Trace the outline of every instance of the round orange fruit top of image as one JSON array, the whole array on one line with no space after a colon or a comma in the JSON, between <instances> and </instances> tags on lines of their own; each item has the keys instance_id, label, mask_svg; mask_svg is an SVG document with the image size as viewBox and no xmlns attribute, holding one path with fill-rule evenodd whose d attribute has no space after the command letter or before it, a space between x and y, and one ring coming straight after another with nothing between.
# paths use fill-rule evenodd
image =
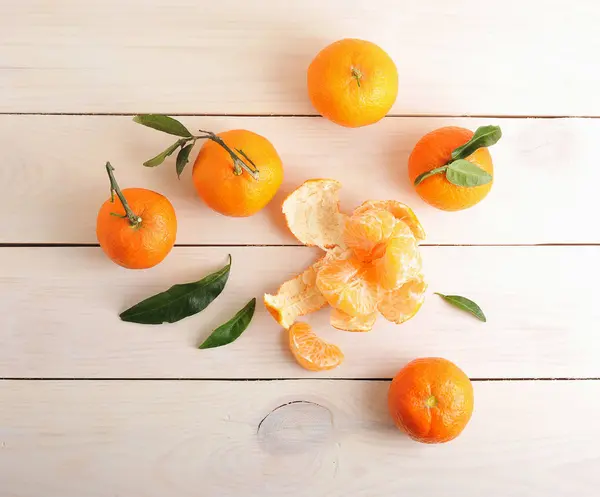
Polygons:
<instances>
[{"instance_id":1,"label":"round orange fruit top of image","mask_svg":"<svg viewBox=\"0 0 600 497\"><path fill-rule=\"evenodd\" d=\"M175 210L169 200L164 196L151 190L140 188L125 189L103 203L98 214L96 230L97 238L102 249L111 260L117 264L130 269L145 269L155 266L163 260L171 250L175 242L177 227ZM122 202L121 196L125 199L127 209ZM114 180L111 167L110 177Z\"/></svg>"},{"instance_id":2,"label":"round orange fruit top of image","mask_svg":"<svg viewBox=\"0 0 600 497\"><path fill-rule=\"evenodd\" d=\"M408 165L408 171L410 180L413 185L417 177L421 174L442 166L449 162L453 151L466 143L472 138L474 133L467 129L459 127L443 127L424 135L416 144L409 158ZM491 189L493 181L483 185L472 187L457 186L446 179L445 175L437 174L426 179L415 187L417 192L424 201L436 208L448 211L455 211L465 209L473 206L485 198ZM464 159L474 164L493 176L493 165L490 153L487 148L479 148L472 154Z\"/></svg>"},{"instance_id":3,"label":"round orange fruit top of image","mask_svg":"<svg viewBox=\"0 0 600 497\"><path fill-rule=\"evenodd\" d=\"M307 76L308 93L314 107L321 115L337 124L348 127L359 127L375 123L384 117L392 107L396 99L398 90L398 76L396 67L393 61L385 51L374 43L357 39L344 39L331 44L319 52L309 66Z\"/></svg>"},{"instance_id":4,"label":"round orange fruit top of image","mask_svg":"<svg viewBox=\"0 0 600 497\"><path fill-rule=\"evenodd\" d=\"M388 407L395 424L415 440L424 443L440 443L449 441L457 437L463 430L471 418L474 402L472 385L466 374L450 361L440 358L421 358L408 363L394 378L388 391Z\"/></svg>"},{"instance_id":5,"label":"round orange fruit top of image","mask_svg":"<svg viewBox=\"0 0 600 497\"><path fill-rule=\"evenodd\" d=\"M207 140L203 145L194 164L192 176L198 194L211 209L228 216L241 217L253 215L267 205L275 195L283 180L283 168L281 160L273 145L264 137L248 130L232 130L215 135L252 170L257 171L256 178L234 164L231 154L223 145L212 140Z\"/></svg>"}]
</instances>

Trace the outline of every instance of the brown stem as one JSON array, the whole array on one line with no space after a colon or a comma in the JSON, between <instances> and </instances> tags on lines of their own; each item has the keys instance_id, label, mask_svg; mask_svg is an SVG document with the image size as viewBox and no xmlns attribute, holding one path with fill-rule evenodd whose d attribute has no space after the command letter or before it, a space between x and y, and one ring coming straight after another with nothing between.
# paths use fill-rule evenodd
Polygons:
<instances>
[{"instance_id":1,"label":"brown stem","mask_svg":"<svg viewBox=\"0 0 600 497\"><path fill-rule=\"evenodd\" d=\"M116 194L124 208L125 212L130 224L134 227L138 227L142 221L141 217L135 215L129 206L118 185L113 173L114 169L110 162L107 162L105 167L110 180L111 196L111 201L114 202L114 194Z\"/></svg>"},{"instance_id":2,"label":"brown stem","mask_svg":"<svg viewBox=\"0 0 600 497\"><path fill-rule=\"evenodd\" d=\"M358 87L362 86L361 85L361 81L360 83L362 77L362 73L358 68L352 67L351 72L353 77L356 79Z\"/></svg>"}]
</instances>

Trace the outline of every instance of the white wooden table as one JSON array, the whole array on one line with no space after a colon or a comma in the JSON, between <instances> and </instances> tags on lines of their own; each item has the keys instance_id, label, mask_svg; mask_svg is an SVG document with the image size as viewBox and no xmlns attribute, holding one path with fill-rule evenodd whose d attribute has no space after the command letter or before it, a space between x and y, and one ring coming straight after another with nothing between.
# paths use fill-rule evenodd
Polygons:
<instances>
[{"instance_id":1,"label":"white wooden table","mask_svg":"<svg viewBox=\"0 0 600 497\"><path fill-rule=\"evenodd\" d=\"M598 220L600 81L600 5L597 0L507 0L493 4L478 1L342 0L262 1L222 0L3 0L0 6L0 142L2 149L0 213L0 497L336 496L593 496L600 485L600 224ZM381 321L369 335L339 332L328 327L326 311L310 318L321 335L342 347L347 361L334 371L314 375L295 365L286 347L283 333L261 306L251 326L238 342L218 350L198 351L197 343L253 296L260 297L312 262L318 252L298 245L282 224L281 199L303 180L328 176L343 181L343 208L350 209L366 198L395 198L413 206L429 235L423 251L430 290L472 296L489 315L485 326L430 295L418 317L399 328ZM269 137L283 157L286 178L280 192L268 209L249 219L226 219L208 210L195 195L188 170L178 182L172 161L151 171L139 165L171 140L131 122L131 115L142 111L179 115L193 129L247 128ZM348 36L370 39L385 48L399 65L400 93L390 116L374 126L355 130L338 127L316 116L305 93L305 68L326 43ZM453 124L472 128L488 123L501 125L505 136L493 150L497 178L489 198L472 210L447 214L424 205L409 185L405 169L408 154L420 136L436 127ZM411 358L434 355L454 360L474 381L476 408L470 425L456 441L442 446L423 446L410 441L393 427L385 409L389 379ZM96 212L109 193L103 165L108 159L116 166L121 185L156 189L171 198L180 219L177 246L163 264L144 272L127 271L110 263L98 248L94 232ZM222 265L230 252L235 262L226 292L200 316L162 327L146 327L120 322L118 313L138 300L177 282L193 280Z\"/></svg>"}]
</instances>

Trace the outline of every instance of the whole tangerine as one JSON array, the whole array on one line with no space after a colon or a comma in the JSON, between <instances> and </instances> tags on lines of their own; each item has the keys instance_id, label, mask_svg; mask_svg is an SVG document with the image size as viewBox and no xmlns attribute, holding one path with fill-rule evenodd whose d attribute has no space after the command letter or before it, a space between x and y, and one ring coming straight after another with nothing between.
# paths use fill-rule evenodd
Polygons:
<instances>
[{"instance_id":1,"label":"whole tangerine","mask_svg":"<svg viewBox=\"0 0 600 497\"><path fill-rule=\"evenodd\" d=\"M104 202L100 209L97 217L96 234L101 248L112 261L121 266L131 269L145 269L155 266L163 260L171 250L175 242L177 227L175 210L169 200L159 193L144 188L131 188L121 191L114 177L112 166L107 162L106 167L111 183L111 198ZM117 193L118 201L114 200Z\"/></svg>"},{"instance_id":2,"label":"whole tangerine","mask_svg":"<svg viewBox=\"0 0 600 497\"><path fill-rule=\"evenodd\" d=\"M426 134L418 141L409 157L408 170L410 180L413 185L417 177L422 174L447 164L451 159L451 155L454 150L468 142L473 136L473 131L464 128L451 126L437 129ZM441 210L454 211L465 209L473 206L485 198L491 190L493 180L486 184L473 187L458 186L448 181L443 174L437 174L426 179L415 187L418 194L425 202ZM474 164L493 176L493 165L490 153L487 148L480 148L464 159Z\"/></svg>"},{"instance_id":3,"label":"whole tangerine","mask_svg":"<svg viewBox=\"0 0 600 497\"><path fill-rule=\"evenodd\" d=\"M358 39L342 39L327 46L318 53L309 66L307 74L308 93L314 107L321 115L337 124L348 127L358 127L372 124L383 118L394 104L398 91L398 73L394 62L384 50L374 43Z\"/></svg>"},{"instance_id":4,"label":"whole tangerine","mask_svg":"<svg viewBox=\"0 0 600 497\"><path fill-rule=\"evenodd\" d=\"M472 385L467 375L453 363L443 358L421 358L412 361L399 371L391 383L388 394L388 403L389 411L396 425L416 441L433 444L447 442L455 438L464 430L472 415L474 399Z\"/></svg>"},{"instance_id":5,"label":"whole tangerine","mask_svg":"<svg viewBox=\"0 0 600 497\"><path fill-rule=\"evenodd\" d=\"M198 194L210 208L224 215L238 217L251 216L266 206L272 199L278 190L283 180L283 168L281 160L273 145L263 136L247 130L231 130L211 136L203 145L193 166L193 181Z\"/></svg>"}]
</instances>

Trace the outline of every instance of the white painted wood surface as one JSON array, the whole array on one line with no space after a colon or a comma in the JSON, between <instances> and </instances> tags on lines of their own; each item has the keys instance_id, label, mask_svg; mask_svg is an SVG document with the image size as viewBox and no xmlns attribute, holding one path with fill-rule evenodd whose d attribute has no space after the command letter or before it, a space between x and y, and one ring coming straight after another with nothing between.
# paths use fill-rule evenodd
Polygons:
<instances>
[{"instance_id":1,"label":"white painted wood surface","mask_svg":"<svg viewBox=\"0 0 600 497\"><path fill-rule=\"evenodd\" d=\"M176 176L173 158L154 170L140 165L173 142L175 138L132 123L131 117L97 116L0 116L0 136L13 146L4 148L4 166L0 168L0 182L8 186L0 197L0 212L10 212L18 205L18 215L3 217L0 243L96 243L95 226L98 208L108 198L109 188L103 163L110 159L122 187L146 187L163 193L174 203L179 219L177 244L297 244L284 222L281 204L286 195L308 178L331 177L342 182L342 208L349 211L367 199L399 199L414 208L427 232L428 244L489 244L600 243L600 224L596 220L597 186L600 182L600 169L597 165L597 138L600 134L600 121L587 119L483 119L389 118L373 126L358 130L349 130L332 124L320 118L276 118L188 117L182 121L192 129L205 128L217 131L246 128L268 137L279 151L285 166L284 185L273 201L263 212L246 219L227 218L210 211L197 196L191 180L191 165L179 181ZM454 125L472 128L489 123L501 124L505 137L491 150L495 164L495 181L491 193L477 208L447 214L425 204L415 192L406 173L408 154L422 135L441 126Z\"/></svg>"},{"instance_id":2,"label":"white painted wood surface","mask_svg":"<svg viewBox=\"0 0 600 497\"><path fill-rule=\"evenodd\" d=\"M228 319L253 296L260 297L312 264L319 251L302 247L178 247L160 266L145 272L128 271L110 263L99 248L3 248L0 263L0 283L4 294L0 304L0 327L3 331L3 343L0 349L0 377L227 378L256 378L315 377L295 364L289 353L284 332L261 305L251 326L239 340L223 349L199 350L195 348L212 330ZM380 318L371 333L349 333L330 328L327 308L308 318L320 335L341 347L347 357L342 367L320 374L324 377L363 378L390 378L407 362L415 357L433 355L452 359L474 378L600 377L600 336L596 331L600 316L597 300L600 247L423 247L424 267L431 288L424 306L414 319L398 327ZM234 257L230 279L223 294L201 314L172 325L151 326L120 322L118 314L138 301L179 282L196 280L224 265L228 251ZM488 316L486 325L444 303L433 291L470 296L480 304Z\"/></svg>"},{"instance_id":3,"label":"white painted wood surface","mask_svg":"<svg viewBox=\"0 0 600 497\"><path fill-rule=\"evenodd\" d=\"M49 0L3 0L0 9L0 112L158 112L171 113L314 114L307 95L305 76L307 65L322 47L340 38L355 37L373 40L389 52L399 68L400 88L397 103L391 111L396 114L493 115L600 115L600 100L595 97L600 81L594 62L600 49L597 27L600 20L597 0L505 0L499 5L484 6L477 0L418 2L407 0L311 0L297 1L263 0L255 1L223 0L216 2L189 0Z\"/></svg>"},{"instance_id":4,"label":"white painted wood surface","mask_svg":"<svg viewBox=\"0 0 600 497\"><path fill-rule=\"evenodd\" d=\"M600 126L598 119L538 119L542 116L600 116L598 68L600 5L596 0L507 0L493 7L474 0L415 2L407 0L306 0L301 2L221 0L5 0L0 3L0 132L2 148L0 211L0 463L0 497L233 496L374 496L563 497L595 495L598 487L600 390L600 377L597 290L600 273L600 224L597 220L597 142ZM341 346L347 359L340 369L311 375L292 362L282 331L260 305L252 326L237 342L221 349L199 351L194 346L253 296L259 297L313 262L319 251L298 246L284 225L280 201L304 179L330 176L343 182L342 207L348 211L366 198L395 198L413 206L428 233L427 246L422 248L430 290L467 295L481 304L489 319L481 324L430 294L420 314L399 328L381 320L369 335L332 330L326 310L308 318L323 337ZM250 219L228 219L211 212L196 197L188 171L177 181L172 160L152 171L140 165L172 139L131 122L131 113L181 114L189 128L249 129L269 137L283 158L286 177L281 191L267 210ZM400 77L399 97L388 118L371 127L349 131L316 117L306 94L305 68L324 45L343 37L360 37L379 43L397 61ZM444 213L422 203L406 179L407 156L423 133L444 125L471 127L499 123L505 136L492 150L496 182L487 200L466 212ZM385 407L388 381L365 381L390 377L411 358L435 355L453 360L475 380L475 414L465 433L451 444L422 447L393 429ZM108 194L104 161L112 160L122 187L147 187L166 194L176 207L179 222L178 245L165 262L154 269L135 273L112 265L95 245L94 233L97 210ZM118 313L140 299L175 283L193 280L222 265L228 252L233 254L233 271L225 292L204 313L171 326L149 327L119 322Z\"/></svg>"},{"instance_id":5,"label":"white painted wood surface","mask_svg":"<svg viewBox=\"0 0 600 497\"><path fill-rule=\"evenodd\" d=\"M277 382L52 382L0 382L0 403L11 408L0 409L0 469L2 495L9 497L105 497L137 495L148 497L178 496L265 497L321 495L331 497L360 497L405 495L446 496L530 497L543 495L594 496L600 483L598 443L600 406L592 400L600 397L600 382L475 382L475 413L465 432L454 442L440 446L424 446L411 441L394 427L386 411L387 382L305 380Z\"/></svg>"}]
</instances>

